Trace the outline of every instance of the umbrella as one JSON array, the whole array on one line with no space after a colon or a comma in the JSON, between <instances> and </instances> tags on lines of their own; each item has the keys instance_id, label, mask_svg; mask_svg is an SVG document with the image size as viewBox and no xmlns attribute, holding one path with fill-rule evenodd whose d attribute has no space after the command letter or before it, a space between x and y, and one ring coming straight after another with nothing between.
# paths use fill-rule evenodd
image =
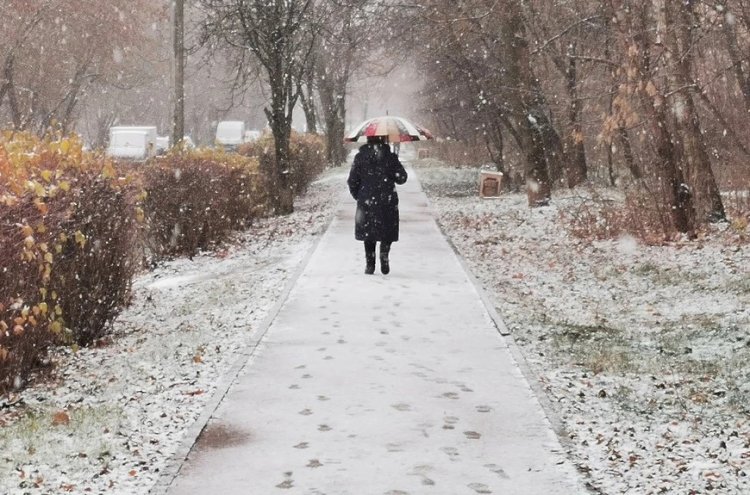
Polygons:
<instances>
[{"instance_id":1,"label":"umbrella","mask_svg":"<svg viewBox=\"0 0 750 495\"><path fill-rule=\"evenodd\" d=\"M428 140L433 138L432 134L428 130L405 119L400 117L390 116L383 116L370 119L360 124L351 131L344 139L350 142L366 142L368 137L386 137L390 143L395 143Z\"/></svg>"}]
</instances>

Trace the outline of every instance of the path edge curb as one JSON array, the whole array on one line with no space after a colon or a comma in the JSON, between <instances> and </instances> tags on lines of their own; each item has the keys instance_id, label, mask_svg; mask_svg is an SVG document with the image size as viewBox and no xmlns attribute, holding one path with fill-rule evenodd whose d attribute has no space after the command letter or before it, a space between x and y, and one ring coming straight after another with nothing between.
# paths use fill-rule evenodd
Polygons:
<instances>
[{"instance_id":1,"label":"path edge curb","mask_svg":"<svg viewBox=\"0 0 750 495\"><path fill-rule=\"evenodd\" d=\"M519 346L502 318L497 312L492 300L449 235L441 225L437 218L433 213L433 221L435 226L450 247L462 269L478 294L484 308L502 338L507 344L513 358L528 385L531 389L541 408L543 413L560 445L564 450L564 454L578 477L579 485L589 493L597 493L592 491L587 481L578 469L570 455L570 451L574 446L560 416L555 412L554 403L549 399ZM436 210L431 199L419 183L429 208L434 214ZM419 177L419 172L412 167L416 176Z\"/></svg>"},{"instance_id":2,"label":"path edge curb","mask_svg":"<svg viewBox=\"0 0 750 495\"><path fill-rule=\"evenodd\" d=\"M285 285L277 300L243 350L239 351L232 365L221 378L209 401L205 404L200 414L193 424L188 428L175 453L171 455L167 464L160 474L157 480L147 493L151 495L166 495L174 481L177 477L199 437L206 427L221 403L227 395L239 376L251 360L265 336L288 299L297 282L305 270L310 260L328 231L335 218L335 214L341 201L340 197L332 207L330 216Z\"/></svg>"}]
</instances>

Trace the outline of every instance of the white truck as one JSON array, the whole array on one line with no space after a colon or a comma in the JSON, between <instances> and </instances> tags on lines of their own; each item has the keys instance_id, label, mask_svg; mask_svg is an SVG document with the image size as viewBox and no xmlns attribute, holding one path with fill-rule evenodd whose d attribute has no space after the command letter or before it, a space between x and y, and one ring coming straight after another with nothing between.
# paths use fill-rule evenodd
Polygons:
<instances>
[{"instance_id":1,"label":"white truck","mask_svg":"<svg viewBox=\"0 0 750 495\"><path fill-rule=\"evenodd\" d=\"M217 146L222 147L227 150L236 150L238 146L246 142L245 135L245 123L241 121L220 121L217 126L215 142Z\"/></svg>"},{"instance_id":2,"label":"white truck","mask_svg":"<svg viewBox=\"0 0 750 495\"><path fill-rule=\"evenodd\" d=\"M109 145L107 149L107 154L112 157L137 161L143 161L156 155L157 151L157 130L155 126L115 126L110 128L110 134Z\"/></svg>"}]
</instances>

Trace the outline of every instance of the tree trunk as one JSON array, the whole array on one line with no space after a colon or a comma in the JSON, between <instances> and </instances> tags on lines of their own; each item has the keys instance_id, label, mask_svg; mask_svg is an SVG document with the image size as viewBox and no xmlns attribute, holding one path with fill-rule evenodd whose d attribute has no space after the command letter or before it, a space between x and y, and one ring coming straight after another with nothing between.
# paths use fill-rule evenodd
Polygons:
<instances>
[{"instance_id":1,"label":"tree trunk","mask_svg":"<svg viewBox=\"0 0 750 495\"><path fill-rule=\"evenodd\" d=\"M184 138L184 75L185 59L184 36L184 0L173 0L174 4L174 25L173 38L174 60L174 91L172 131L172 145L175 146L181 143Z\"/></svg>"},{"instance_id":2,"label":"tree trunk","mask_svg":"<svg viewBox=\"0 0 750 495\"><path fill-rule=\"evenodd\" d=\"M312 134L317 134L317 118L314 101L313 89L308 86L308 93L307 95L301 92L300 96L300 100L306 120L306 132Z\"/></svg>"},{"instance_id":3,"label":"tree trunk","mask_svg":"<svg viewBox=\"0 0 750 495\"><path fill-rule=\"evenodd\" d=\"M629 135L626 129L621 125L617 130L619 141L623 151L623 157L626 165L634 178L639 179L643 178L643 172L640 166L636 163Z\"/></svg>"},{"instance_id":4,"label":"tree trunk","mask_svg":"<svg viewBox=\"0 0 750 495\"><path fill-rule=\"evenodd\" d=\"M346 159L347 154L344 146L345 122L345 91L342 95L341 89L333 77L329 75L320 79L319 84L319 92L323 114L324 114L326 134L326 158L329 163L335 166L341 165Z\"/></svg>"},{"instance_id":5,"label":"tree trunk","mask_svg":"<svg viewBox=\"0 0 750 495\"><path fill-rule=\"evenodd\" d=\"M566 172L568 187L572 188L584 182L587 177L587 166L583 131L581 123L582 103L578 94L578 87L577 68L575 56L576 44L571 44L568 52L569 58L566 73L566 87L570 101L569 114L569 121L570 131L565 141Z\"/></svg>"},{"instance_id":6,"label":"tree trunk","mask_svg":"<svg viewBox=\"0 0 750 495\"><path fill-rule=\"evenodd\" d=\"M274 169L271 173L273 192L271 199L271 204L277 214L288 214L293 212L293 201L294 197L292 171L290 165L290 149L291 123L286 111L287 98L286 93L285 80L280 74L275 77L270 77L272 95L271 108L265 110L274 139L274 148L275 152Z\"/></svg>"},{"instance_id":7,"label":"tree trunk","mask_svg":"<svg viewBox=\"0 0 750 495\"><path fill-rule=\"evenodd\" d=\"M551 188L547 157L545 150L545 139L543 134L545 123L539 120L544 118L543 112L537 112L538 94L530 64L530 56L527 41L517 32L523 25L520 5L517 0L508 3L506 14L503 18L502 41L503 48L507 53L506 75L509 85L517 89L512 93L513 123L521 144L521 148L526 157L525 168L527 199L530 207L548 206L551 196Z\"/></svg>"},{"instance_id":8,"label":"tree trunk","mask_svg":"<svg viewBox=\"0 0 750 495\"><path fill-rule=\"evenodd\" d=\"M676 128L682 136L681 145L682 157L685 162L689 181L693 186L697 210L710 221L722 221L726 219L726 215L718 186L715 179L705 141L701 129L700 122L695 103L689 88L694 87L695 83L692 78L692 57L693 52L691 26L693 20L690 6L674 5L667 0L667 28L673 28L667 32L670 47L675 65L672 75L673 85L677 88L674 98Z\"/></svg>"},{"instance_id":9,"label":"tree trunk","mask_svg":"<svg viewBox=\"0 0 750 495\"><path fill-rule=\"evenodd\" d=\"M743 69L743 62L746 57L742 55L738 45L736 31L733 23L728 21L729 11L725 1L719 2L723 7L724 19L721 23L727 49L732 65L736 80L742 94L746 112L750 112L750 79Z\"/></svg>"}]
</instances>

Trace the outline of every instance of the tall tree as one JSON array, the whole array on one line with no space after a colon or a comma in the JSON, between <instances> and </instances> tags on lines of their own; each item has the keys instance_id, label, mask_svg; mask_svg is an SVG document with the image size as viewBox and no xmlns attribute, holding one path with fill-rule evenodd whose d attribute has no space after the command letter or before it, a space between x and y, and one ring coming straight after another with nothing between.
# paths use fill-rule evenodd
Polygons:
<instances>
[{"instance_id":1,"label":"tall tree","mask_svg":"<svg viewBox=\"0 0 750 495\"><path fill-rule=\"evenodd\" d=\"M0 49L2 76L0 80L0 118L6 119L15 128L43 132L53 123L65 130L73 130L80 104L92 90L126 84L139 71L136 62L152 46L151 25L161 18L161 10L146 0L114 0L105 4L92 0L47 0L43 2L30 2L18 0L0 0L0 37L4 42Z\"/></svg>"},{"instance_id":2,"label":"tall tree","mask_svg":"<svg viewBox=\"0 0 750 495\"><path fill-rule=\"evenodd\" d=\"M265 81L270 91L270 101L264 110L274 138L275 150L275 163L271 175L275 182L274 206L279 213L290 213L293 209L293 196L290 163L290 142L293 112L302 91L302 82L318 33L319 27L314 13L312 0L201 0L207 17L204 22L203 42L218 42L234 53L235 68L238 78L243 79L250 73L254 73L254 65L259 63L265 74Z\"/></svg>"},{"instance_id":3,"label":"tall tree","mask_svg":"<svg viewBox=\"0 0 750 495\"><path fill-rule=\"evenodd\" d=\"M185 107L184 86L185 52L185 40L184 33L185 29L184 0L173 0L173 24L174 74L174 99L173 103L174 107L172 126L172 141L173 145L179 145L184 138Z\"/></svg>"}]
</instances>

